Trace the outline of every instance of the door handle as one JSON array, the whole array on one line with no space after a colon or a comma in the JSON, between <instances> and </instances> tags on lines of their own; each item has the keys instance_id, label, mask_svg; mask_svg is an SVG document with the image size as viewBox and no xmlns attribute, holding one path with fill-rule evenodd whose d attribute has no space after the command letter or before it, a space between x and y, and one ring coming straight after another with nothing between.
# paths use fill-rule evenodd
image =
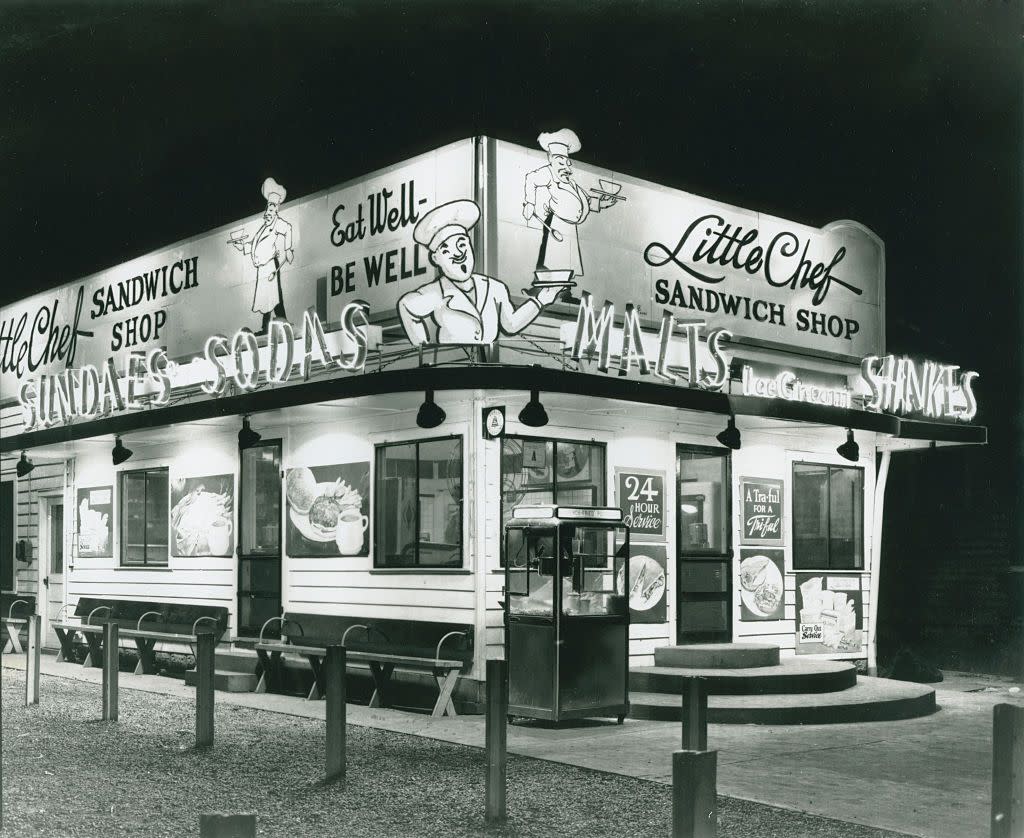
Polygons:
<instances>
[{"instance_id":1,"label":"door handle","mask_svg":"<svg viewBox=\"0 0 1024 838\"><path fill-rule=\"evenodd\" d=\"M44 587L45 586L48 590L49 584L49 576L45 576L43 580Z\"/></svg>"}]
</instances>

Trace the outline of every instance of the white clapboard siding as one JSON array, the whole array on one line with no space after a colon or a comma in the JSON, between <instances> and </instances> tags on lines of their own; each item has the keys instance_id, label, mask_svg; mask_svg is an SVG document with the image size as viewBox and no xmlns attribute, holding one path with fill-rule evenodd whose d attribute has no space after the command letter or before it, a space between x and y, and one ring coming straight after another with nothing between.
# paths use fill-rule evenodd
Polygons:
<instances>
[{"instance_id":1,"label":"white clapboard siding","mask_svg":"<svg viewBox=\"0 0 1024 838\"><path fill-rule=\"evenodd\" d=\"M296 566L297 560L291 559L288 563L288 573L291 587L320 587L393 589L427 591L440 588L451 591L473 591L475 587L473 574L413 574L340 570L324 570L324 561L320 560L308 569Z\"/></svg>"},{"instance_id":2,"label":"white clapboard siding","mask_svg":"<svg viewBox=\"0 0 1024 838\"><path fill-rule=\"evenodd\" d=\"M76 563L72 583L80 585L96 585L141 584L149 586L172 585L180 586L184 585L195 586L209 585L230 587L234 582L234 573L232 568L205 571L178 569L173 570L101 568L82 567L80 563Z\"/></svg>"},{"instance_id":3,"label":"white clapboard siding","mask_svg":"<svg viewBox=\"0 0 1024 838\"><path fill-rule=\"evenodd\" d=\"M292 612L356 617L434 622L473 623L473 609L463 609L388 604L359 605L344 603L301 600L292 600L287 609Z\"/></svg>"},{"instance_id":4,"label":"white clapboard siding","mask_svg":"<svg viewBox=\"0 0 1024 838\"><path fill-rule=\"evenodd\" d=\"M408 589L353 587L340 588L333 586L309 587L292 584L289 588L289 610L300 610L295 606L300 602L371 608L379 605L383 608L405 608L418 607L456 612L472 612L474 607L474 596L472 591L453 591L442 589ZM451 619L457 622L465 621L465 614ZM443 622L447 619L436 615L432 619Z\"/></svg>"},{"instance_id":5,"label":"white clapboard siding","mask_svg":"<svg viewBox=\"0 0 1024 838\"><path fill-rule=\"evenodd\" d=\"M206 582L202 584L179 584L173 580L173 574L168 574L168 579L159 584L134 580L130 577L120 576L108 581L92 583L84 583L79 581L76 574L67 585L68 596L81 597L112 598L161 601L229 602L233 597L233 588L230 583L217 585Z\"/></svg>"}]
</instances>

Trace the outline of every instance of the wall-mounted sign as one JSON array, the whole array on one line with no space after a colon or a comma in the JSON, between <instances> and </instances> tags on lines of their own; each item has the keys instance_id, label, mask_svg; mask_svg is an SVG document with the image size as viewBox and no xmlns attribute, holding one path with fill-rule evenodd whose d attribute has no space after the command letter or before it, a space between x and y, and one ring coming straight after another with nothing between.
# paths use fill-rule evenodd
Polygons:
<instances>
[{"instance_id":1,"label":"wall-mounted sign","mask_svg":"<svg viewBox=\"0 0 1024 838\"><path fill-rule=\"evenodd\" d=\"M293 468L288 470L286 480L287 554L292 557L314 557L369 556L369 461L345 464Z\"/></svg>"},{"instance_id":2,"label":"wall-mounted sign","mask_svg":"<svg viewBox=\"0 0 1024 838\"><path fill-rule=\"evenodd\" d=\"M815 573L796 573L796 654L857 654L862 652L863 601L860 576L853 574Z\"/></svg>"},{"instance_id":3,"label":"wall-mounted sign","mask_svg":"<svg viewBox=\"0 0 1024 838\"><path fill-rule=\"evenodd\" d=\"M741 549L739 569L740 583L741 621L757 621L780 620L784 617L784 555L781 549Z\"/></svg>"},{"instance_id":4,"label":"wall-mounted sign","mask_svg":"<svg viewBox=\"0 0 1024 838\"><path fill-rule=\"evenodd\" d=\"M787 400L849 409L851 405L851 392L845 383L830 386L808 381L794 371L783 370L767 375L763 375L749 365L743 365L741 375L742 395L747 396L756 396L766 398L779 398Z\"/></svg>"},{"instance_id":5,"label":"wall-mounted sign","mask_svg":"<svg viewBox=\"0 0 1024 838\"><path fill-rule=\"evenodd\" d=\"M950 418L968 421L976 415L977 404L973 391L973 383L979 373L972 371L960 371L959 366L939 364L931 361L918 363L908 358L889 355L884 357L870 356L862 359L861 372L871 394L864 400L867 409L900 414L919 414L929 418Z\"/></svg>"},{"instance_id":6,"label":"wall-mounted sign","mask_svg":"<svg viewBox=\"0 0 1024 838\"><path fill-rule=\"evenodd\" d=\"M102 487L81 488L77 490L78 534L78 554L80 558L113 557L112 531L113 527L113 486Z\"/></svg>"},{"instance_id":7,"label":"wall-mounted sign","mask_svg":"<svg viewBox=\"0 0 1024 838\"><path fill-rule=\"evenodd\" d=\"M664 623L666 619L666 570L667 560L666 547L663 545L631 544L631 555L629 563L629 576L628 597L630 612L630 622L635 623ZM617 590L624 590L624 568L619 571Z\"/></svg>"},{"instance_id":8,"label":"wall-mounted sign","mask_svg":"<svg viewBox=\"0 0 1024 838\"><path fill-rule=\"evenodd\" d=\"M784 484L782 480L752 477L740 477L740 488L742 523L741 544L783 545L784 541L782 522L783 514Z\"/></svg>"},{"instance_id":9,"label":"wall-mounted sign","mask_svg":"<svg viewBox=\"0 0 1024 838\"><path fill-rule=\"evenodd\" d=\"M631 539L639 541L665 541L665 471L616 468L616 481L617 503L623 514L623 523L630 527Z\"/></svg>"},{"instance_id":10,"label":"wall-mounted sign","mask_svg":"<svg viewBox=\"0 0 1024 838\"><path fill-rule=\"evenodd\" d=\"M209 556L214 557L226 557L234 555L234 496L235 478L232 473L199 477L177 478L171 481L170 491L171 513L170 518L172 555L179 557Z\"/></svg>"},{"instance_id":11,"label":"wall-mounted sign","mask_svg":"<svg viewBox=\"0 0 1024 838\"><path fill-rule=\"evenodd\" d=\"M482 408L482 422L484 438L489 439L501 438L504 434L505 428L505 406L494 406Z\"/></svg>"}]
</instances>

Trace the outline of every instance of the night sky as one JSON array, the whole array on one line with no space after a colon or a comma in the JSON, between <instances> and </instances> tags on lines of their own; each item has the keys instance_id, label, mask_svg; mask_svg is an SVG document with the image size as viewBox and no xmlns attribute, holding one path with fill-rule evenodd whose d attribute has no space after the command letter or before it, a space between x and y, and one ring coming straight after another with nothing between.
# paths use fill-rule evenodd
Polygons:
<instances>
[{"instance_id":1,"label":"night sky","mask_svg":"<svg viewBox=\"0 0 1024 838\"><path fill-rule=\"evenodd\" d=\"M0 90L7 114L0 124L0 175L6 255L0 303L74 279L262 209L259 185L269 173L287 186L291 200L459 138L482 133L533 147L538 131L573 126L584 143L578 159L810 225L851 217L869 226L887 242L888 348L978 369L981 414L999 451L1014 450L1021 402L1021 7L1002 0L947 0L941 3L853 2L514 2L170 4L6 4L0 14Z\"/></svg>"}]
</instances>

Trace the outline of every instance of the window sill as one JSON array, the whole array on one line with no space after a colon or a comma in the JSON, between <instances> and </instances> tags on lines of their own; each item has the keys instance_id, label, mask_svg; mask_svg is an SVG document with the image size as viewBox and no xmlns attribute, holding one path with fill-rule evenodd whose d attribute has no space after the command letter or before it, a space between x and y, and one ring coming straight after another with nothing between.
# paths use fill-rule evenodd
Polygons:
<instances>
[{"instance_id":1,"label":"window sill","mask_svg":"<svg viewBox=\"0 0 1024 838\"><path fill-rule=\"evenodd\" d=\"M796 573L811 573L828 575L829 574L861 574L868 575L871 571L867 569L843 569L821 568L797 568L795 567L785 572Z\"/></svg>"},{"instance_id":2,"label":"window sill","mask_svg":"<svg viewBox=\"0 0 1024 838\"><path fill-rule=\"evenodd\" d=\"M371 575L377 574L382 575L410 575L414 574L419 575L470 575L474 571L464 568L434 568L426 567L424 568L373 568L369 571Z\"/></svg>"},{"instance_id":3,"label":"window sill","mask_svg":"<svg viewBox=\"0 0 1024 838\"><path fill-rule=\"evenodd\" d=\"M139 571L166 571L168 572L174 569L167 565L120 565L115 568L116 570Z\"/></svg>"}]
</instances>

